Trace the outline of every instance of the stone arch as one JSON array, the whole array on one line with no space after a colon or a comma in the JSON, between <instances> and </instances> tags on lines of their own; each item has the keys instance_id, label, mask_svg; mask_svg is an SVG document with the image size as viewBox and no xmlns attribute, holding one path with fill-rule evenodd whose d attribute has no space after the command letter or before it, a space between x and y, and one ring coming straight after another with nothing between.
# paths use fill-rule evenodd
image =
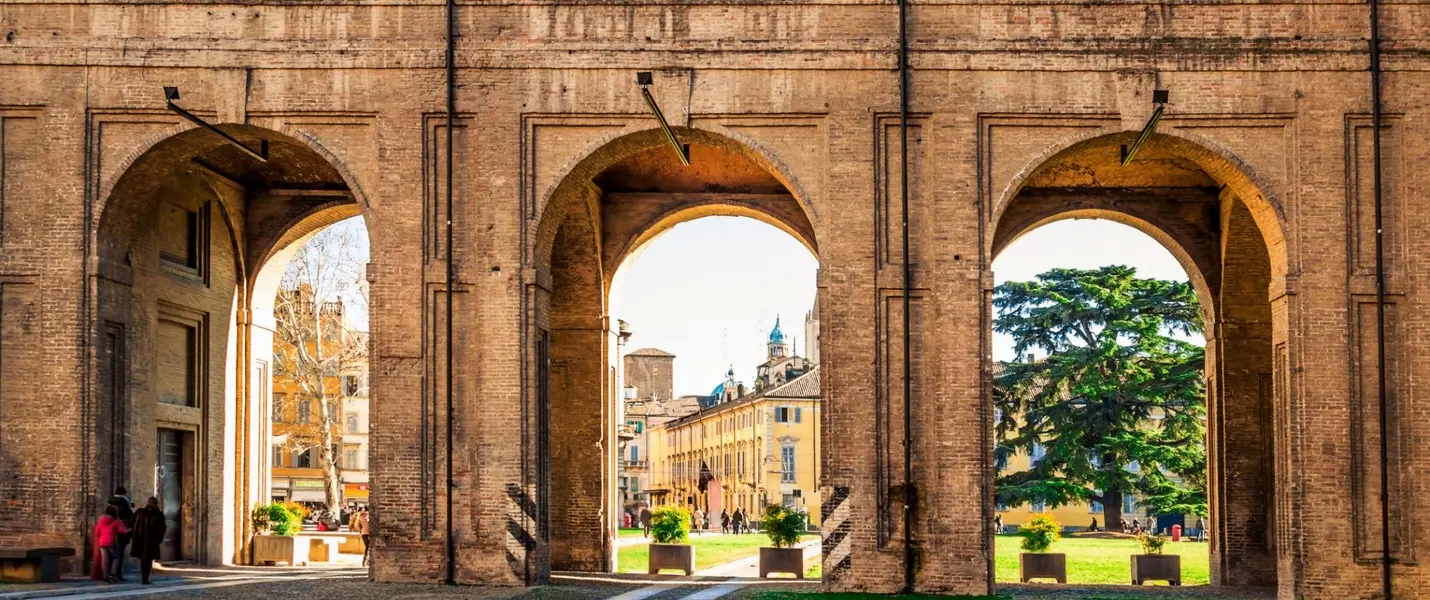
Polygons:
<instances>
[{"instance_id":1,"label":"stone arch","mask_svg":"<svg viewBox=\"0 0 1430 600\"><path fill-rule=\"evenodd\" d=\"M248 506L267 497L267 364L262 358L271 347L271 331L253 323L254 293L262 267L293 242L302 239L336 213L357 214L367 201L348 186L354 176L310 135L303 140L253 125L221 124L221 129L255 148L262 139L269 143L269 162L259 162L206 129L182 128L144 139L139 149L126 157L115 177L97 184L97 217L90 232L96 267L92 273L93 382L90 387L101 437L106 428L125 431L126 447L98 445L90 460L117 473L108 479L129 481L134 496L156 495L187 508L174 524L182 530L178 557L212 564L243 561L249 531ZM155 449L167 446L175 447L177 479L152 489ZM263 204L288 205L285 213L264 220ZM181 488L172 499L162 495L166 486ZM96 480L96 488L109 487L112 482ZM105 409L117 416L105 423ZM176 397L168 387L184 388ZM180 379L199 383L178 385Z\"/></svg>"},{"instance_id":2,"label":"stone arch","mask_svg":"<svg viewBox=\"0 0 1430 600\"><path fill-rule=\"evenodd\" d=\"M1120 165L1120 145L1132 143L1138 133L1097 131L1079 134L1054 145L1029 162L995 197L984 250L989 260L1020 234L1055 220L1091 216L1128 224L1158 241L1181 262L1197 290L1206 324L1208 496L1212 527L1212 582L1242 585L1273 585L1277 580L1277 559L1291 550L1275 543L1279 498L1289 493L1277 469L1290 449L1285 439L1273 436L1267 425L1285 418L1286 404L1297 379L1285 359L1291 346L1288 276L1294 275L1283 208L1270 192L1270 184L1234 155L1209 140L1173 130L1173 134L1155 134L1128 168Z\"/></svg>"},{"instance_id":3,"label":"stone arch","mask_svg":"<svg viewBox=\"0 0 1430 600\"><path fill-rule=\"evenodd\" d=\"M528 374L525 396L538 417L528 456L537 457L529 485L538 507L538 538L530 551L538 560L540 574L555 569L595 571L615 569L614 520L620 513L614 480L617 464L614 415L619 414L616 323L609 313L611 282L626 257L675 224L704 216L725 215L753 217L787 232L815 253L817 246L817 219L795 176L768 152L749 141L728 134L688 128L674 128L679 141L690 145L691 166L682 166L661 130L626 131L603 138L560 169L560 179L538 198L537 215L525 241L525 268L529 269L526 320ZM598 489L591 479L608 478Z\"/></svg>"}]
</instances>

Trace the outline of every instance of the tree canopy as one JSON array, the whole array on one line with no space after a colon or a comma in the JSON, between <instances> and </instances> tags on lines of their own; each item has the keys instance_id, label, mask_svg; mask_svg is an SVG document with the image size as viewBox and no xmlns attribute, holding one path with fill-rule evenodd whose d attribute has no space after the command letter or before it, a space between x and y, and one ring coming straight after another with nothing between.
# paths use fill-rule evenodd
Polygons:
<instances>
[{"instance_id":1,"label":"tree canopy","mask_svg":"<svg viewBox=\"0 0 1430 600\"><path fill-rule=\"evenodd\" d=\"M1016 360L1000 363L995 385L995 401L998 408L996 459L1001 470L1014 451L1032 455L1038 446L1046 452L1025 471L999 475L998 500L1006 504L1040 501L1056 506L1086 500L1102 502L1108 530L1118 531L1124 494L1136 492L1155 513L1206 514L1204 349L1184 339L1202 331L1201 315L1194 290L1188 283L1136 277L1135 268L1111 265L1094 270L1056 269L1043 273L1033 281L1003 283L994 290L995 331L1013 338Z\"/></svg>"}]
</instances>

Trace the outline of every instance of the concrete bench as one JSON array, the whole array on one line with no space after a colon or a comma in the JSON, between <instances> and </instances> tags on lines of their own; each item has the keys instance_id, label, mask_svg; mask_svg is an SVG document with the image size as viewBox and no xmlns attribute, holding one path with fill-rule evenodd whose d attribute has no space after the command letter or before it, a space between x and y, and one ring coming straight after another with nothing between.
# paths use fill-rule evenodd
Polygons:
<instances>
[{"instance_id":1,"label":"concrete bench","mask_svg":"<svg viewBox=\"0 0 1430 600\"><path fill-rule=\"evenodd\" d=\"M0 548L0 583L27 583L56 582L60 580L59 559L76 555L74 548Z\"/></svg>"}]
</instances>

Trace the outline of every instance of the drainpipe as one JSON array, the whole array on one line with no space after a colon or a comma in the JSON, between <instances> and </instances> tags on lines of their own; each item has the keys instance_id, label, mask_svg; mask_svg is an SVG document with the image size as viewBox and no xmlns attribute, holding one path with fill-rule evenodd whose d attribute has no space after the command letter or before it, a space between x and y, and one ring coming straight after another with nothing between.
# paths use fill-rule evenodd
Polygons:
<instances>
[{"instance_id":1,"label":"drainpipe","mask_svg":"<svg viewBox=\"0 0 1430 600\"><path fill-rule=\"evenodd\" d=\"M453 409L454 377L454 351L453 347L454 329L453 299L455 282L453 217L454 199L453 183L454 141L454 119L456 104L456 80L455 53L456 13L455 0L447 0L446 96L445 201L446 218L446 324L445 365L446 423L447 427L445 455L446 461L446 567L445 582L449 585L455 585L456 561L456 548L454 536L454 526L453 493L455 488L453 470L454 413Z\"/></svg>"},{"instance_id":2,"label":"drainpipe","mask_svg":"<svg viewBox=\"0 0 1430 600\"><path fill-rule=\"evenodd\" d=\"M1379 0L1369 0L1370 37L1370 62L1373 144L1373 177L1375 244L1375 268L1376 292L1378 408L1379 415L1381 532L1382 552L1382 584L1383 598L1390 600L1392 596L1392 562L1389 526L1390 521L1388 459L1388 414L1386 386L1385 303L1385 283L1382 212L1381 66L1380 55Z\"/></svg>"},{"instance_id":3,"label":"drainpipe","mask_svg":"<svg viewBox=\"0 0 1430 600\"><path fill-rule=\"evenodd\" d=\"M911 359L911 269L909 227L908 118L910 78L908 60L907 20L908 12L907 0L898 0L899 68L899 121L901 145L900 149L902 265L902 321L903 343L902 369L903 385L903 434L904 534L904 593L914 592L914 553L912 543L912 512L915 499L912 477Z\"/></svg>"}]
</instances>

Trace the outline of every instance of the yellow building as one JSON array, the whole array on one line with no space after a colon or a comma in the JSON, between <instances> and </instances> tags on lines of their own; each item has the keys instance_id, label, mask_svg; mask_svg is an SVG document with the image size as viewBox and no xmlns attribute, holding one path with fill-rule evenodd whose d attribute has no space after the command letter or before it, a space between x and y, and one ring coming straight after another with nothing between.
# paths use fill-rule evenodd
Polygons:
<instances>
[{"instance_id":1,"label":"yellow building","mask_svg":"<svg viewBox=\"0 0 1430 600\"><path fill-rule=\"evenodd\" d=\"M368 492L367 465L367 444L368 398L366 381L365 334L352 331L345 326L343 304L329 301L322 308L324 333L322 360L318 362L315 339L307 339L308 352L300 358L296 345L284 341L285 335L275 335L273 352L274 362L271 439L273 453L270 484L274 500L326 504L324 470L321 456L324 398L328 403L327 425L333 442L332 455L339 478L339 503L366 503ZM306 285L301 291L279 290L278 306L301 306L312 301ZM302 384L302 379L315 373L314 369L322 369L322 397ZM310 328L311 317L299 314L289 319ZM317 336L307 332L296 337L305 339ZM284 327L281 314L279 329Z\"/></svg>"},{"instance_id":2,"label":"yellow building","mask_svg":"<svg viewBox=\"0 0 1430 600\"><path fill-rule=\"evenodd\" d=\"M1103 506L1099 503L1078 502L1054 508L1042 503L1027 503L1016 506L997 506L997 514L1001 516L1005 530L1010 531L1029 520L1035 514L1048 513L1065 529L1075 531L1088 529L1093 519L1097 519L1100 528L1106 529ZM1041 459L1042 453L1042 446L1036 446L1032 455L1020 453L1009 456L1006 469L1000 470L1000 474L1030 470L1031 460ZM1143 507L1137 503L1137 498L1129 492L1123 496L1122 518L1130 524L1135 518L1146 524L1148 518Z\"/></svg>"},{"instance_id":3,"label":"yellow building","mask_svg":"<svg viewBox=\"0 0 1430 600\"><path fill-rule=\"evenodd\" d=\"M805 510L816 527L821 521L818 489L820 384L819 367L802 357L791 354L777 322L769 337L767 361L759 366L753 390L735 380L733 368L709 396L702 397L700 412L649 428L649 438L652 482L650 494L653 505L676 504L696 507L710 514L711 526L718 528L721 509L733 513L738 507L757 519L766 504L780 504ZM703 467L712 478L703 494L698 490Z\"/></svg>"}]
</instances>

